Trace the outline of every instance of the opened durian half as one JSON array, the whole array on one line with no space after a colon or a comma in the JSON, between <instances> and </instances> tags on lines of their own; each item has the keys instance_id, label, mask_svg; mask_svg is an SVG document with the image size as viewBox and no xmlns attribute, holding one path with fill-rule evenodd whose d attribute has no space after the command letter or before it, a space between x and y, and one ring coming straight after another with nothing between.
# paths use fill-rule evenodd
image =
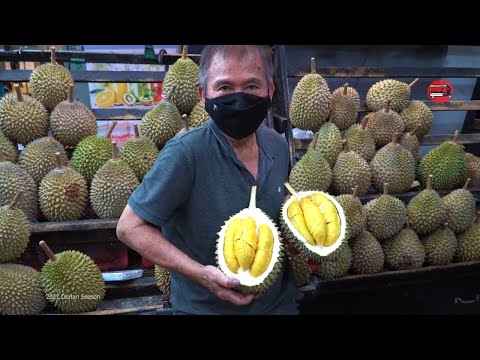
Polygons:
<instances>
[{"instance_id":1,"label":"opened durian half","mask_svg":"<svg viewBox=\"0 0 480 360\"><path fill-rule=\"evenodd\" d=\"M256 186L252 186L249 206L229 218L224 224L218 234L216 253L218 267L228 276L238 279L241 283L236 289L243 293L263 293L275 282L283 262L284 248L277 226L265 212L256 206Z\"/></svg>"},{"instance_id":2,"label":"opened durian half","mask_svg":"<svg viewBox=\"0 0 480 360\"><path fill-rule=\"evenodd\" d=\"M285 185L292 195L284 204L282 208L280 217L282 230L287 238L298 250L306 254L308 258L315 261L319 261L339 248L346 238L346 219L344 211L342 207L334 197L327 193L318 191L302 191L297 193L287 182Z\"/></svg>"}]
</instances>

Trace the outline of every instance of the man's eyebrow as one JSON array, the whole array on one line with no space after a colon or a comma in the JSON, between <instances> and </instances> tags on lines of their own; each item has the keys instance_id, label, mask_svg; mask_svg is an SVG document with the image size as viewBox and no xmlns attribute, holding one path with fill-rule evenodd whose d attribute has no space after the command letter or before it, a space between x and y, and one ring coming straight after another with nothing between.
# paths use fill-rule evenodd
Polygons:
<instances>
[{"instance_id":1,"label":"man's eyebrow","mask_svg":"<svg viewBox=\"0 0 480 360\"><path fill-rule=\"evenodd\" d=\"M226 78L221 78L219 79L218 79L213 82L213 86L226 85L231 85L232 83L231 81ZM245 83L250 84L261 84L261 80L259 78L255 77L251 77L246 80Z\"/></svg>"}]
</instances>

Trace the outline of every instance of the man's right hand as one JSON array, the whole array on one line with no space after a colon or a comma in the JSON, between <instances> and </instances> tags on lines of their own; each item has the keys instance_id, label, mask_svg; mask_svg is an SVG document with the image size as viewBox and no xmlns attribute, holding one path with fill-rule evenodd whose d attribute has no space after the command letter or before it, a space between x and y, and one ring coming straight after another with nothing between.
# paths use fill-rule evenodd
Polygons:
<instances>
[{"instance_id":1,"label":"man's right hand","mask_svg":"<svg viewBox=\"0 0 480 360\"><path fill-rule=\"evenodd\" d=\"M254 295L246 295L232 289L240 284L238 280L227 276L219 269L208 264L207 266L203 267L200 279L201 284L213 292L216 296L225 301L228 301L236 305L247 305L254 299Z\"/></svg>"}]
</instances>

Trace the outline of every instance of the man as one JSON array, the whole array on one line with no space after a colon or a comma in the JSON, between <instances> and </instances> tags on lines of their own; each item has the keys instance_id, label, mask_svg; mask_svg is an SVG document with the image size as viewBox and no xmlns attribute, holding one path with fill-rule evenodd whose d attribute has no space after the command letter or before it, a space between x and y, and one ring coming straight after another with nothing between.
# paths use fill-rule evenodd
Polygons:
<instances>
[{"instance_id":1,"label":"man","mask_svg":"<svg viewBox=\"0 0 480 360\"><path fill-rule=\"evenodd\" d=\"M210 118L206 124L168 142L159 155L155 165L133 194L118 223L117 232L119 239L152 262L171 270L171 302L175 314L296 314L295 289L291 267L285 265L273 286L261 296L243 295L235 290L238 280L225 276L216 266L215 246L219 229L230 216L247 207L252 185L257 185L257 207L262 208L277 224L284 197L284 184L288 175L288 147L283 136L261 124L269 109L274 89L271 56L266 48L259 46L236 45L206 46L202 53L199 72L200 94Z\"/></svg>"}]
</instances>

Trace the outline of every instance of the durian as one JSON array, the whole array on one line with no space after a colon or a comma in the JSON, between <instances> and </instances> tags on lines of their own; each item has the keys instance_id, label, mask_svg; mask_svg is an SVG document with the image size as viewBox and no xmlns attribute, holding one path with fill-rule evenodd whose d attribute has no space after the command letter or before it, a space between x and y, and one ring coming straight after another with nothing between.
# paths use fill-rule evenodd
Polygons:
<instances>
[{"instance_id":1,"label":"durian","mask_svg":"<svg viewBox=\"0 0 480 360\"><path fill-rule=\"evenodd\" d=\"M346 239L350 241L352 239L356 237L365 230L367 221L366 212L363 205L361 201L358 197L358 185L356 185L354 189L352 194L347 194L336 196L336 199L344 211L346 219Z\"/></svg>"},{"instance_id":2,"label":"durian","mask_svg":"<svg viewBox=\"0 0 480 360\"><path fill-rule=\"evenodd\" d=\"M419 125L412 130L412 131L404 133L399 142L400 144L401 145L411 152L417 164L419 162L421 157L420 152L420 147L418 137L417 138L416 133L420 127L420 123Z\"/></svg>"},{"instance_id":3,"label":"durian","mask_svg":"<svg viewBox=\"0 0 480 360\"><path fill-rule=\"evenodd\" d=\"M340 131L336 125L330 122L327 122L322 125L318 131L318 141L309 143L308 149L312 149L319 150L324 157L328 162L331 168L333 167L336 161L338 156L342 150L344 145L344 141Z\"/></svg>"},{"instance_id":4,"label":"durian","mask_svg":"<svg viewBox=\"0 0 480 360\"><path fill-rule=\"evenodd\" d=\"M307 256L303 253L298 251L291 243L284 239L284 242L287 256L292 268L295 283L296 287L301 287L309 283L311 280L312 273L309 264L309 260Z\"/></svg>"},{"instance_id":5,"label":"durian","mask_svg":"<svg viewBox=\"0 0 480 360\"><path fill-rule=\"evenodd\" d=\"M42 103L28 95L22 95L19 84L14 84L15 93L6 94L0 101L0 129L4 134L8 138L15 144L19 143L25 145L34 140L47 135L49 118L48 113Z\"/></svg>"},{"instance_id":6,"label":"durian","mask_svg":"<svg viewBox=\"0 0 480 360\"><path fill-rule=\"evenodd\" d=\"M405 122L407 131L412 131L420 124L419 128L416 132L417 137L420 139L427 135L431 129L433 125L433 113L427 105L423 102L418 100L413 100L401 113L401 114Z\"/></svg>"},{"instance_id":7,"label":"durian","mask_svg":"<svg viewBox=\"0 0 480 360\"><path fill-rule=\"evenodd\" d=\"M345 151L353 150L361 156L368 162L372 159L375 154L376 148L375 141L370 132L366 131L366 126L369 118L367 114L362 120L361 124L357 124L353 125L346 131L344 135L345 143Z\"/></svg>"},{"instance_id":8,"label":"durian","mask_svg":"<svg viewBox=\"0 0 480 360\"><path fill-rule=\"evenodd\" d=\"M88 202L88 186L83 176L73 169L64 165L60 153L56 152L56 158L57 166L46 175L42 180L39 186L39 202L42 212L49 221L68 221L79 220L85 212Z\"/></svg>"},{"instance_id":9,"label":"durian","mask_svg":"<svg viewBox=\"0 0 480 360\"><path fill-rule=\"evenodd\" d=\"M293 167L289 175L289 181L292 186L299 191L306 191L310 190L323 191L327 191L331 184L332 180L332 171L329 164L322 154L320 150L307 149L307 151ZM316 133L312 141L313 145L312 147L315 148L315 144L318 140L318 133Z\"/></svg>"},{"instance_id":10,"label":"durian","mask_svg":"<svg viewBox=\"0 0 480 360\"><path fill-rule=\"evenodd\" d=\"M367 131L370 132L375 141L376 147L381 148L391 142L393 136L397 133L402 134L405 130L405 123L401 116L396 112L390 109L390 101L387 101L385 109L381 109L373 113L369 114L369 120L366 126Z\"/></svg>"},{"instance_id":11,"label":"durian","mask_svg":"<svg viewBox=\"0 0 480 360\"><path fill-rule=\"evenodd\" d=\"M455 235L448 225L450 223L445 223L445 225L429 235L423 241L426 253L426 258L425 265L446 265L452 262L457 248L457 239Z\"/></svg>"},{"instance_id":12,"label":"durian","mask_svg":"<svg viewBox=\"0 0 480 360\"><path fill-rule=\"evenodd\" d=\"M29 220L23 211L16 207L17 202L22 193L20 190L15 196L11 204L0 207L0 263L12 261L18 259L26 249L30 238L31 232L30 222Z\"/></svg>"},{"instance_id":13,"label":"durian","mask_svg":"<svg viewBox=\"0 0 480 360\"><path fill-rule=\"evenodd\" d=\"M289 113L291 124L299 129L317 131L327 120L331 110L331 94L328 84L324 78L316 72L315 58L311 58L311 73L302 77L294 89L292 94Z\"/></svg>"},{"instance_id":14,"label":"durian","mask_svg":"<svg viewBox=\"0 0 480 360\"><path fill-rule=\"evenodd\" d=\"M167 269L163 267L156 265L155 266L154 271L154 275L156 282L157 285L162 293L167 296L170 296L170 271Z\"/></svg>"},{"instance_id":15,"label":"durian","mask_svg":"<svg viewBox=\"0 0 480 360\"><path fill-rule=\"evenodd\" d=\"M467 176L472 179L472 186L476 187L480 187L480 158L470 153L466 153L465 155L467 162Z\"/></svg>"},{"instance_id":16,"label":"durian","mask_svg":"<svg viewBox=\"0 0 480 360\"><path fill-rule=\"evenodd\" d=\"M69 99L61 102L55 107L50 116L50 127L53 133L53 136L66 147L71 148L75 147L80 141L89 136L97 134L97 124L95 115L87 106L80 102L74 100L74 85L70 83Z\"/></svg>"},{"instance_id":17,"label":"durian","mask_svg":"<svg viewBox=\"0 0 480 360\"><path fill-rule=\"evenodd\" d=\"M32 96L43 104L48 111L52 111L59 103L67 99L69 91L70 85L74 80L69 70L68 70L63 66L56 63L55 48L51 46L51 63L43 64L37 67L32 71L29 82L31 88Z\"/></svg>"},{"instance_id":18,"label":"durian","mask_svg":"<svg viewBox=\"0 0 480 360\"><path fill-rule=\"evenodd\" d=\"M161 101L154 109L150 110L142 117L141 128L142 135L153 141L157 147L161 150L165 144L181 130L181 115L172 100L172 96L178 87L173 86L167 98Z\"/></svg>"},{"instance_id":19,"label":"durian","mask_svg":"<svg viewBox=\"0 0 480 360\"><path fill-rule=\"evenodd\" d=\"M315 269L313 273L321 279L324 280L331 280L339 278L346 276L351 266L352 260L352 251L349 245L345 242L334 252L324 257L319 260L319 266Z\"/></svg>"},{"instance_id":20,"label":"durian","mask_svg":"<svg viewBox=\"0 0 480 360\"><path fill-rule=\"evenodd\" d=\"M475 223L470 226L466 231L462 233L457 235L458 244L454 259L455 262L480 261L480 213L477 213L477 217Z\"/></svg>"},{"instance_id":21,"label":"durian","mask_svg":"<svg viewBox=\"0 0 480 360\"><path fill-rule=\"evenodd\" d=\"M382 195L368 202L364 207L367 214L367 229L376 239L382 243L385 240L394 236L400 232L406 220L406 208L404 202L393 196L388 194L389 188L389 183L384 183L384 191Z\"/></svg>"},{"instance_id":22,"label":"durian","mask_svg":"<svg viewBox=\"0 0 480 360\"><path fill-rule=\"evenodd\" d=\"M19 157L19 165L28 172L38 185L47 174L56 167L56 152L60 153L60 157L63 164L68 163L68 158L64 146L52 137L42 137L44 138L37 139L30 143L24 148Z\"/></svg>"},{"instance_id":23,"label":"durian","mask_svg":"<svg viewBox=\"0 0 480 360\"><path fill-rule=\"evenodd\" d=\"M354 274L365 274L378 273L383 269L384 263L384 253L382 247L376 238L368 231L363 231L359 236L352 240L351 244L352 252L352 262L351 269Z\"/></svg>"},{"instance_id":24,"label":"durian","mask_svg":"<svg viewBox=\"0 0 480 360\"><path fill-rule=\"evenodd\" d=\"M189 124L191 128L199 127L200 126L206 123L210 116L206 110L205 109L205 105L203 101L199 101L194 107L190 113L189 116Z\"/></svg>"},{"instance_id":25,"label":"durian","mask_svg":"<svg viewBox=\"0 0 480 360\"><path fill-rule=\"evenodd\" d=\"M40 285L40 273L31 267L18 264L0 264L0 315L34 315L39 314L46 308L46 300Z\"/></svg>"},{"instance_id":26,"label":"durian","mask_svg":"<svg viewBox=\"0 0 480 360\"><path fill-rule=\"evenodd\" d=\"M252 186L249 205L229 218L220 229L216 245L216 257L218 266L225 275L238 279L241 284L235 289L244 293L263 293L275 282L283 262L284 246L281 240L277 225L270 219L262 209L256 207L256 186Z\"/></svg>"},{"instance_id":27,"label":"durian","mask_svg":"<svg viewBox=\"0 0 480 360\"><path fill-rule=\"evenodd\" d=\"M334 91L331 98L331 110L329 120L337 126L341 130L346 130L355 123L360 105L360 98L358 92L353 88L348 86L348 82Z\"/></svg>"},{"instance_id":28,"label":"durian","mask_svg":"<svg viewBox=\"0 0 480 360\"><path fill-rule=\"evenodd\" d=\"M2 152L6 161L8 161L14 163L17 161L18 155L17 148L0 130L0 152Z\"/></svg>"},{"instance_id":29,"label":"durian","mask_svg":"<svg viewBox=\"0 0 480 360\"><path fill-rule=\"evenodd\" d=\"M91 135L79 142L72 154L71 163L72 167L83 176L89 185L90 185L94 176L101 166L105 164L111 157L112 153L112 145L109 139L117 122L113 120L104 136Z\"/></svg>"},{"instance_id":30,"label":"durian","mask_svg":"<svg viewBox=\"0 0 480 360\"><path fill-rule=\"evenodd\" d=\"M427 188L422 191L411 199L407 207L407 215L411 223L412 228L418 235L426 235L436 230L444 223L448 216L445 205L440 196L436 191L432 189L432 175L428 176Z\"/></svg>"},{"instance_id":31,"label":"durian","mask_svg":"<svg viewBox=\"0 0 480 360\"><path fill-rule=\"evenodd\" d=\"M308 258L317 261L337 250L346 239L346 223L345 214L341 206L334 197L326 193L318 191L302 191L297 193L287 182L285 185L292 195L282 206L280 218L282 231L288 241L292 243L296 249L306 254Z\"/></svg>"},{"instance_id":32,"label":"durian","mask_svg":"<svg viewBox=\"0 0 480 360\"><path fill-rule=\"evenodd\" d=\"M198 85L199 68L197 64L190 59L187 55L188 46L186 44L182 50L182 56L171 65L165 75L163 83L163 91L168 94L172 91L173 86L176 84L177 88L171 99L172 102L181 114L189 114L200 99L197 89Z\"/></svg>"},{"instance_id":33,"label":"durian","mask_svg":"<svg viewBox=\"0 0 480 360\"><path fill-rule=\"evenodd\" d=\"M6 161L5 160L1 151L0 152L0 206L9 205L13 200L18 191L22 191L22 196L17 202L17 207L23 211L31 221L37 220L38 214L38 196L37 185L31 176L23 169L19 165Z\"/></svg>"},{"instance_id":34,"label":"durian","mask_svg":"<svg viewBox=\"0 0 480 360\"><path fill-rule=\"evenodd\" d=\"M411 88L419 79L417 78L409 84L404 82L392 79L387 79L374 83L369 89L366 96L366 103L368 108L372 111L377 111L385 107L387 101L392 101L390 106L393 111L398 112L402 111L406 106L411 94Z\"/></svg>"},{"instance_id":35,"label":"durian","mask_svg":"<svg viewBox=\"0 0 480 360\"><path fill-rule=\"evenodd\" d=\"M456 142L460 131L457 130L452 141L445 141L437 147L436 147L423 156L418 167L418 174L420 182L425 186L429 175L433 175L432 189L437 190L448 190L455 189L462 186L465 182L467 178L467 160L462 145Z\"/></svg>"},{"instance_id":36,"label":"durian","mask_svg":"<svg viewBox=\"0 0 480 360\"><path fill-rule=\"evenodd\" d=\"M350 193L352 188L356 185L358 186L358 194L362 195L366 194L371 185L372 175L371 169L365 159L354 151L351 150L347 152L345 151L340 154L333 168L333 178L332 187L333 193L337 195Z\"/></svg>"},{"instance_id":37,"label":"durian","mask_svg":"<svg viewBox=\"0 0 480 360\"><path fill-rule=\"evenodd\" d=\"M404 229L393 238L389 239L383 244L383 248L385 256L385 263L391 270L402 270L417 269L422 267L425 261L426 257L425 249L416 232L410 229L407 221L407 228Z\"/></svg>"},{"instance_id":38,"label":"durian","mask_svg":"<svg viewBox=\"0 0 480 360\"><path fill-rule=\"evenodd\" d=\"M158 156L159 151L155 144L149 139L145 137L140 137L138 127L135 123L134 128L135 136L126 141L120 149L120 158L125 161L135 173L138 179L142 181L145 175L150 171Z\"/></svg>"},{"instance_id":39,"label":"durian","mask_svg":"<svg viewBox=\"0 0 480 360\"><path fill-rule=\"evenodd\" d=\"M102 301L105 295L105 286L100 269L98 267L90 257L83 253L75 250L67 250L55 255L45 242L41 240L40 245L47 255L49 259L42 267L40 279L40 283L47 300L51 303L63 313L77 313L91 311L95 310Z\"/></svg>"},{"instance_id":40,"label":"durian","mask_svg":"<svg viewBox=\"0 0 480 360\"><path fill-rule=\"evenodd\" d=\"M96 173L92 181L90 189L90 199L95 213L101 218L119 218L127 204L130 197L133 192L140 183L134 172L125 161L121 160L118 156L118 149L115 142L112 142L113 147L112 158L103 165Z\"/></svg>"},{"instance_id":41,"label":"durian","mask_svg":"<svg viewBox=\"0 0 480 360\"><path fill-rule=\"evenodd\" d=\"M468 178L463 188L455 190L446 195L442 198L448 219L448 226L455 234L466 231L474 222L476 217L476 201L472 194L468 189L471 179Z\"/></svg>"},{"instance_id":42,"label":"durian","mask_svg":"<svg viewBox=\"0 0 480 360\"><path fill-rule=\"evenodd\" d=\"M370 165L372 173L372 180L373 184L378 191L382 190L385 183L389 183L389 192L394 193L407 192L412 186L415 179L416 169L416 162L411 152L398 143L398 134L394 134L392 142L391 142L383 147L376 153L371 162Z\"/></svg>"}]
</instances>

